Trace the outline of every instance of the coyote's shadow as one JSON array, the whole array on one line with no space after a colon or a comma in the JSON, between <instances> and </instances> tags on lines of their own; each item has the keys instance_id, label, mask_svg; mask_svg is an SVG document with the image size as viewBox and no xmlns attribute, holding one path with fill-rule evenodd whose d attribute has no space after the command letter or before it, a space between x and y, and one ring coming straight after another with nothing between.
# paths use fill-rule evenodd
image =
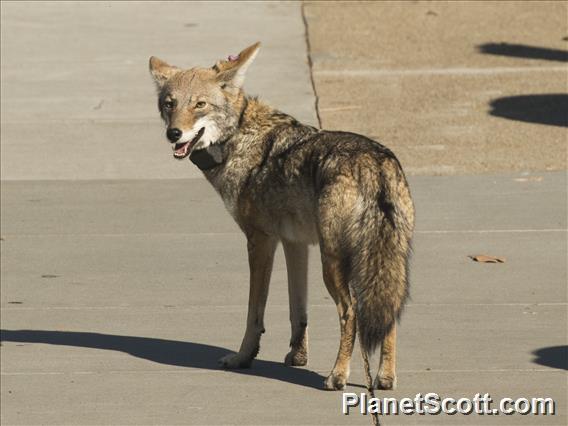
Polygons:
<instances>
[{"instance_id":1,"label":"coyote's shadow","mask_svg":"<svg viewBox=\"0 0 568 426\"><path fill-rule=\"evenodd\" d=\"M231 352L224 348L198 343L177 341L143 337L126 336L84 332L35 330L0 330L0 342L11 342L37 343L90 348L124 352L136 357L167 365L204 369L220 370L216 360ZM315 372L299 368L288 367L281 363L271 361L255 360L251 369L230 370L236 373L247 375L264 377L313 388L322 388L324 377Z\"/></svg>"}]
</instances>

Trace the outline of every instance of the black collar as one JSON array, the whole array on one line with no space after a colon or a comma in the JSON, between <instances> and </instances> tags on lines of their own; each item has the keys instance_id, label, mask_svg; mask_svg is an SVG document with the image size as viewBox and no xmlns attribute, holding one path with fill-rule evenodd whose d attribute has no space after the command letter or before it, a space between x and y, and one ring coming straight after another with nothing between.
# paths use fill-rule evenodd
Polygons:
<instances>
[{"instance_id":1,"label":"black collar","mask_svg":"<svg viewBox=\"0 0 568 426\"><path fill-rule=\"evenodd\" d=\"M225 142L221 142L219 143L211 144L205 148L192 151L189 158L199 169L203 171L212 169L224 163L225 159Z\"/></svg>"}]
</instances>

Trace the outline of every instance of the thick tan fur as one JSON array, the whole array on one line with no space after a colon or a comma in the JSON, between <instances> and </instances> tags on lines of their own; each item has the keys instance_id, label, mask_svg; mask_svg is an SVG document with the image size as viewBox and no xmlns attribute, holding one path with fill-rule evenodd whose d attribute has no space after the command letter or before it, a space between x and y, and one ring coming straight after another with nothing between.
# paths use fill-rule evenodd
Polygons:
<instances>
[{"instance_id":1,"label":"thick tan fur","mask_svg":"<svg viewBox=\"0 0 568 426\"><path fill-rule=\"evenodd\" d=\"M355 337L358 330L365 359L381 345L380 369L374 383L377 387L389 389L395 386L396 323L408 295L408 264L414 221L414 208L405 176L395 155L380 143L352 133L323 131L303 124L254 98L247 97L242 90L244 74L259 49L256 43L228 61L220 61L210 68L177 69L156 58L150 60L150 69L158 87L160 111L169 129L179 129L192 146L189 158L201 168L246 236L250 270L249 307L245 334L238 352L222 358L219 363L227 368L249 367L259 350L260 337L264 331L264 312L275 250L279 242L283 243L288 271L291 330L291 350L285 357L286 365L305 365L308 359L307 306L307 244L319 243L325 284L337 307L341 334L336 362L324 384L327 390L343 389L347 382Z\"/></svg>"}]
</instances>

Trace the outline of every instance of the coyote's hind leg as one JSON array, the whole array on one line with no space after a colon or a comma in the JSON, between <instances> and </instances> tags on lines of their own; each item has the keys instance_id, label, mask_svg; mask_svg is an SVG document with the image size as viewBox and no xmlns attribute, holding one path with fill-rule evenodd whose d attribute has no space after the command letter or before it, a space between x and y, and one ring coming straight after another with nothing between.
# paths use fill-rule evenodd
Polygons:
<instances>
[{"instance_id":1,"label":"coyote's hind leg","mask_svg":"<svg viewBox=\"0 0 568 426\"><path fill-rule=\"evenodd\" d=\"M339 317L341 334L339 348L335 364L330 374L326 379L324 383L324 388L328 390L341 390L345 388L350 372L350 362L353 350L356 333L356 325L354 308L352 304L348 286L341 269L341 260L325 254L322 250L322 261L324 281L327 288L336 305Z\"/></svg>"},{"instance_id":2,"label":"coyote's hind leg","mask_svg":"<svg viewBox=\"0 0 568 426\"><path fill-rule=\"evenodd\" d=\"M390 390L396 388L396 383L397 379L396 372L396 322L389 333L385 337L381 345L380 360L379 370L374 383L374 387L378 389Z\"/></svg>"}]
</instances>

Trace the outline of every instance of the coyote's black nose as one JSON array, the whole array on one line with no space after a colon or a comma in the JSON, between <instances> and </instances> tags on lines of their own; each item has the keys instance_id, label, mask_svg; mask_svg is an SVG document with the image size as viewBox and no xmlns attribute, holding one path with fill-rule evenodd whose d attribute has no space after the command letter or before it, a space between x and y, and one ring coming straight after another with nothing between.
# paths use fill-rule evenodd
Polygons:
<instances>
[{"instance_id":1,"label":"coyote's black nose","mask_svg":"<svg viewBox=\"0 0 568 426\"><path fill-rule=\"evenodd\" d=\"M179 140L182 135L182 131L180 129L176 128L171 128L167 130L166 134L168 139L173 143Z\"/></svg>"}]
</instances>

